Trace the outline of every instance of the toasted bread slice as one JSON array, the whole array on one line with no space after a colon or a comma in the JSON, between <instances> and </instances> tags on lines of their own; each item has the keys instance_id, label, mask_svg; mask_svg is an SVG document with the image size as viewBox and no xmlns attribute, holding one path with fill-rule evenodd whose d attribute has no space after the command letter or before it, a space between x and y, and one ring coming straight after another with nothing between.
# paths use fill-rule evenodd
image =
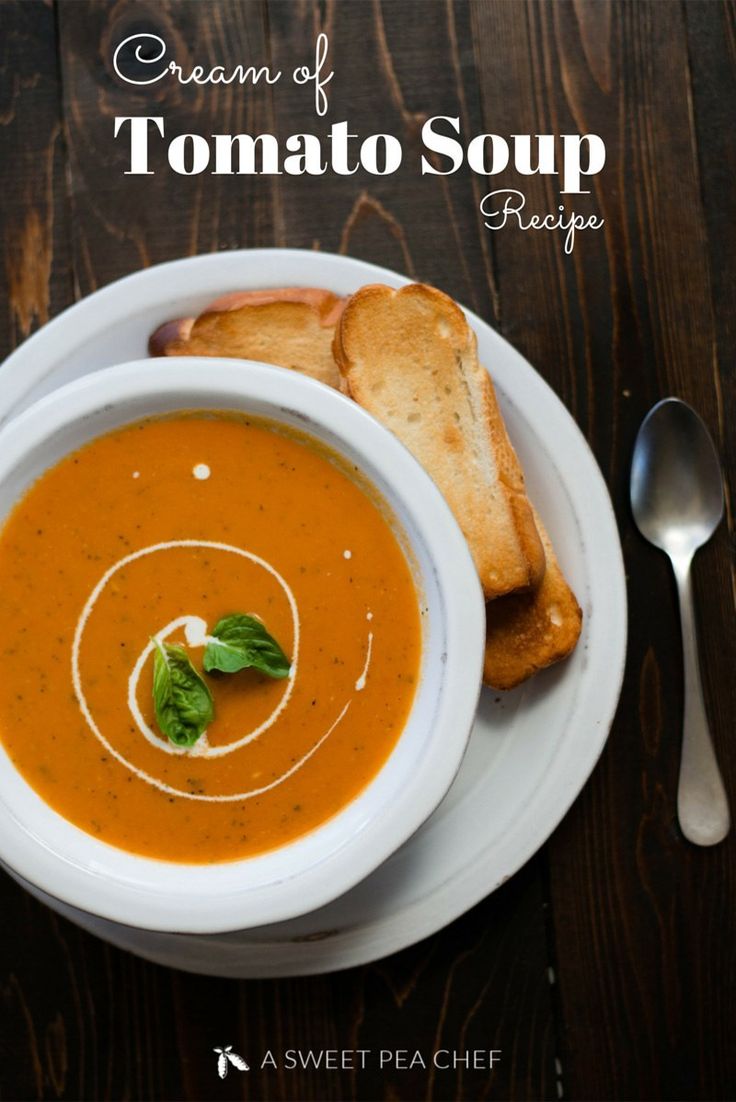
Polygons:
<instances>
[{"instance_id":1,"label":"toasted bread slice","mask_svg":"<svg viewBox=\"0 0 736 1102\"><path fill-rule=\"evenodd\" d=\"M351 396L398 436L431 475L451 507L468 542L487 599L539 584L545 569L544 552L524 490L523 474L507 435L488 374L478 362L475 337L460 308L444 293L423 284L411 284L398 291L382 285L369 285L356 292L346 303L335 333L334 354Z\"/></svg>"},{"instance_id":2,"label":"toasted bread slice","mask_svg":"<svg viewBox=\"0 0 736 1102\"><path fill-rule=\"evenodd\" d=\"M547 564L544 576L539 586L531 592L510 594L487 604L487 630L483 680L493 688L505 690L515 687L538 671L566 657L574 648L582 630L582 611L561 570L549 537L539 517L535 514L536 524L544 546Z\"/></svg>"},{"instance_id":3,"label":"toasted bread slice","mask_svg":"<svg viewBox=\"0 0 736 1102\"><path fill-rule=\"evenodd\" d=\"M331 350L334 328L344 301L328 291L309 288L286 288L272 290L241 292L225 295L214 302L197 319L185 318L165 323L154 332L149 341L149 352L155 356L216 356L251 359L297 370L329 385L340 387L340 377Z\"/></svg>"}]
</instances>

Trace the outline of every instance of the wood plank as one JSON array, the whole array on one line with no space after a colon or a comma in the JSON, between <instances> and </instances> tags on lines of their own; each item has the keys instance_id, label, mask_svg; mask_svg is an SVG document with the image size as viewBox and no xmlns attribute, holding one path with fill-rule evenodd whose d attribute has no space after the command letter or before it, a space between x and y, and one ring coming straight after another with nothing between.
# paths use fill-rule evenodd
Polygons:
<instances>
[{"instance_id":1,"label":"wood plank","mask_svg":"<svg viewBox=\"0 0 736 1102\"><path fill-rule=\"evenodd\" d=\"M0 292L0 357L4 357L23 339L73 300L70 260L70 235L66 212L64 161L54 11L42 2L3 4L0 43L0 161L7 170L1 211L3 251ZM85 1057L95 1026L86 1013L83 938L29 896L4 874L0 889L0 1002L3 1026L0 1036L3 1097L30 1098L82 1095L86 1087L95 1092Z\"/></svg>"},{"instance_id":2,"label":"wood plank","mask_svg":"<svg viewBox=\"0 0 736 1102\"><path fill-rule=\"evenodd\" d=\"M273 0L267 4L272 54L276 67L289 72L304 56L306 47L321 30L328 34L331 47L329 60L334 76L328 87L330 108L325 120L318 119L306 91L287 82L279 86L274 95L274 123L280 137L297 132L323 132L331 122L349 119L352 131L361 140L376 132L396 135L405 151L400 169L391 175L375 176L360 168L354 176L284 177L279 178L280 232L277 243L346 253L436 284L478 312L492 311L493 279L485 240L476 233L475 195L478 184L465 169L452 176L421 176L421 127L434 114L478 116L467 5L405 0L395 3L329 4L322 19L320 4L287 5Z\"/></svg>"},{"instance_id":3,"label":"wood plank","mask_svg":"<svg viewBox=\"0 0 736 1102\"><path fill-rule=\"evenodd\" d=\"M263 82L254 87L181 85L172 78L145 88L122 82L112 67L113 49L132 34L158 34L168 45L169 52L187 73L196 64L267 63L268 56L262 3L212 0L146 7L127 1L113 6L81 0L58 7L59 19L74 234L74 266L80 294L86 294L114 279L159 261L226 248L258 246L272 242L274 205L272 181L236 175L176 175L167 162L168 142L178 134L257 133L272 130L269 88ZM115 117L162 116L165 121L165 140L158 139L151 125L148 164L154 175L125 175L130 163L129 131L113 138ZM151 71L140 65L142 80Z\"/></svg>"},{"instance_id":4,"label":"wood plank","mask_svg":"<svg viewBox=\"0 0 736 1102\"><path fill-rule=\"evenodd\" d=\"M674 815L682 693L675 595L665 560L634 532L627 502L628 463L639 422L653 401L673 391L695 404L717 434L734 409L723 411L727 365L734 355L731 337L714 331L709 260L689 96L689 69L682 10L674 4L603 5L583 2L527 6L524 21L514 5L479 3L473 6L474 43L487 128L499 132L601 133L608 144L608 165L595 183L590 201L606 217L606 230L582 236L568 259L553 236L506 229L494 237L502 328L558 390L586 431L613 492L629 574L630 646L625 687L614 731L594 777L550 843L550 877L560 999L565 1031L562 1057L564 1093L572 1098L725 1097L733 1083L733 1055L723 1027L733 1016L734 949L723 900L733 889L733 838L712 852L698 851L680 837ZM697 564L696 575L708 701L728 785L733 793L736 756L727 719L734 712L732 615L724 598L730 589L727 534L722 530ZM556 187L534 176L524 188L530 210L555 210ZM710 24L701 34L714 42L717 5L708 5L696 17ZM715 191L709 196L713 217L723 199ZM573 205L585 214L585 196ZM732 99L722 109L732 118Z\"/></svg>"},{"instance_id":5,"label":"wood plank","mask_svg":"<svg viewBox=\"0 0 736 1102\"><path fill-rule=\"evenodd\" d=\"M714 643L708 650L706 677L710 701L718 701L716 714L711 710L719 733L727 736L728 722L733 723L734 697L732 678L720 679L734 660L734 604L736 600L736 562L732 551L736 537L734 514L734 483L736 479L736 375L736 287L733 276L736 247L736 195L732 184L736 173L736 148L730 137L736 112L736 3L713 5L700 2L683 6L688 36L693 119L710 270L711 309L716 341L713 366L704 363L695 368L700 374L712 370L716 404L715 416L709 418L725 468L727 541L721 531L717 545L704 552L699 574L701 601L706 590L712 592L708 610L708 630ZM698 1047L702 1063L697 1085L703 1096L733 1095L736 1082L736 1055L726 1022L736 1017L736 956L728 950L711 954L703 998L713 999L712 1015L699 1026ZM721 868L714 864L708 883L715 899L726 900L734 888L734 867L726 868L724 853ZM732 741L727 738L719 742L720 762L729 772L732 815L736 804L736 769L733 746L724 762L724 743ZM709 938L719 938L718 928L711 928L710 907L701 901L695 916ZM718 665L710 665L715 648L726 650Z\"/></svg>"},{"instance_id":6,"label":"wood plank","mask_svg":"<svg viewBox=\"0 0 736 1102\"><path fill-rule=\"evenodd\" d=\"M536 860L493 896L442 933L382 962L323 977L233 983L174 975L176 1015L176 1050L161 1038L162 1059L182 1061L184 1097L193 1099L211 1097L213 1076L211 1047L232 1042L252 1067L247 1080L248 1096L261 1099L327 1100L358 1099L522 1099L548 1098L554 1094L553 1062L554 1036L549 1016L546 947L538 936L538 923L544 919L540 871ZM327 1049L370 1050L364 1071L258 1067L267 1049L277 1051L300 1050L304 1058ZM501 1064L492 1072L463 1067L432 1069L431 1054L438 1049L484 1050L503 1048ZM429 1067L380 1067L380 1049L404 1049L407 1064L419 1049ZM229 1076L221 1088L225 1097L241 1097L239 1080Z\"/></svg>"},{"instance_id":7,"label":"wood plank","mask_svg":"<svg viewBox=\"0 0 736 1102\"><path fill-rule=\"evenodd\" d=\"M66 224L63 165L63 145L59 99L59 78L54 47L55 37L53 12L39 0L3 4L3 33L0 37L0 149L7 174L2 205L3 264L0 273L0 296L4 307L0 313L0 352L4 358L17 343L69 303L71 287L68 272L68 228Z\"/></svg>"}]
</instances>

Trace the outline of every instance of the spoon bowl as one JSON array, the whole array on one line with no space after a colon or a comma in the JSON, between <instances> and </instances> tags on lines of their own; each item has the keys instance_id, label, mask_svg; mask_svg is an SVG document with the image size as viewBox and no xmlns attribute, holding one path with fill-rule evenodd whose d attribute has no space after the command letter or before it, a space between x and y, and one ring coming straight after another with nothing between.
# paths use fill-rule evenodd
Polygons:
<instances>
[{"instance_id":1,"label":"spoon bowl","mask_svg":"<svg viewBox=\"0 0 736 1102\"><path fill-rule=\"evenodd\" d=\"M709 432L703 421L690 406L676 398L667 398L653 407L641 425L636 441L631 476L631 503L635 521L643 536L666 553L692 554L712 536L723 515L724 501L719 459Z\"/></svg>"},{"instance_id":2,"label":"spoon bowl","mask_svg":"<svg viewBox=\"0 0 736 1102\"><path fill-rule=\"evenodd\" d=\"M710 539L722 518L724 505L723 484L718 456L706 425L692 408L677 398L668 398L654 406L643 422L637 436L632 463L630 491L633 516L642 535L669 556L677 583L682 629L685 687L682 753L678 789L678 817L683 834L694 844L713 845L723 840L730 828L729 808L708 725L701 682L690 572L694 552Z\"/></svg>"}]
</instances>

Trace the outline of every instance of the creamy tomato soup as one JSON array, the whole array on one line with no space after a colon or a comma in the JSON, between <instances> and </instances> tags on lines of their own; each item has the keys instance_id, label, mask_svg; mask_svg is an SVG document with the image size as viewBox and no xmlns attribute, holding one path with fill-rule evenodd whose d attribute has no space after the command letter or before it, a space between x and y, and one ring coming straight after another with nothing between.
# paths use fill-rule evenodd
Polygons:
<instances>
[{"instance_id":1,"label":"creamy tomato soup","mask_svg":"<svg viewBox=\"0 0 736 1102\"><path fill-rule=\"evenodd\" d=\"M113 845L155 858L189 862L216 862L256 854L295 839L343 809L380 770L401 733L414 697L421 654L421 608L410 567L384 508L356 472L315 443L273 425L226 414L186 413L129 425L93 441L42 475L11 512L0 533L0 618L3 628L3 673L0 679L0 737L15 766L50 806L84 830ZM212 712L192 746L179 746L164 734L154 698L154 653L172 648L194 672L194 705L209 695ZM273 677L255 667L205 673L205 650L223 616L248 616L276 642L287 665Z\"/></svg>"}]
</instances>

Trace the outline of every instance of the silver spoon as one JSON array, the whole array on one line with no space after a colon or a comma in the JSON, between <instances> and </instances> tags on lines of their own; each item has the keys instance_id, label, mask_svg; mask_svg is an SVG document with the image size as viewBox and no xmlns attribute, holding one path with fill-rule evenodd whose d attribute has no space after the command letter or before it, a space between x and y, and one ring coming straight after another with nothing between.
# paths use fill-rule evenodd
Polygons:
<instances>
[{"instance_id":1,"label":"silver spoon","mask_svg":"<svg viewBox=\"0 0 736 1102\"><path fill-rule=\"evenodd\" d=\"M694 553L710 539L723 516L723 487L719 459L706 425L690 406L676 398L667 398L653 407L643 422L636 439L632 464L630 492L633 515L642 536L669 555L677 583L681 618L684 657L685 695L682 753L678 789L678 818L684 836L697 845L713 845L724 839L730 828L728 801L716 759L705 710L698 658L690 569Z\"/></svg>"}]
</instances>

